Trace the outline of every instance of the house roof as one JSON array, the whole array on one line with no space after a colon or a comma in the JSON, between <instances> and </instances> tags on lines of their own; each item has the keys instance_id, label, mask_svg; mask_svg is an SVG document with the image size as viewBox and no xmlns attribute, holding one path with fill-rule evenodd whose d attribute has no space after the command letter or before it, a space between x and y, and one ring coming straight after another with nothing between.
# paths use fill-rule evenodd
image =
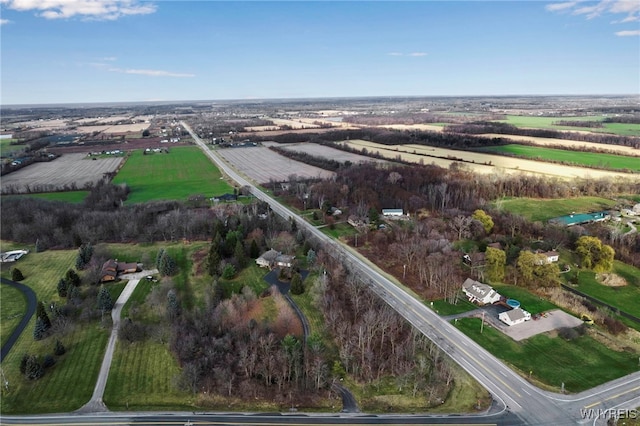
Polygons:
<instances>
[{"instance_id":1,"label":"house roof","mask_svg":"<svg viewBox=\"0 0 640 426\"><path fill-rule=\"evenodd\" d=\"M491 286L481 283L470 278L467 278L462 286L464 290L478 299L482 299L492 291L494 290Z\"/></svg>"},{"instance_id":2,"label":"house roof","mask_svg":"<svg viewBox=\"0 0 640 426\"><path fill-rule=\"evenodd\" d=\"M386 209L382 209L383 214L388 213L398 213L403 214L403 209L393 208L388 208Z\"/></svg>"},{"instance_id":3,"label":"house roof","mask_svg":"<svg viewBox=\"0 0 640 426\"><path fill-rule=\"evenodd\" d=\"M137 263L133 262L134 263L117 263L117 271L120 272L128 270L138 270Z\"/></svg>"},{"instance_id":4,"label":"house roof","mask_svg":"<svg viewBox=\"0 0 640 426\"><path fill-rule=\"evenodd\" d=\"M515 308L513 309L500 314L506 316L511 322L515 322L526 318L526 314L525 311L520 308Z\"/></svg>"},{"instance_id":5,"label":"house roof","mask_svg":"<svg viewBox=\"0 0 640 426\"><path fill-rule=\"evenodd\" d=\"M115 272L117 269L118 264L117 263L115 260L111 259L109 259L103 264L102 268L103 274L105 271L109 271L111 270Z\"/></svg>"},{"instance_id":6,"label":"house roof","mask_svg":"<svg viewBox=\"0 0 640 426\"><path fill-rule=\"evenodd\" d=\"M291 255L288 255L280 254L276 257L275 261L279 263L290 263L294 260L295 256Z\"/></svg>"},{"instance_id":7,"label":"house roof","mask_svg":"<svg viewBox=\"0 0 640 426\"><path fill-rule=\"evenodd\" d=\"M258 259L261 259L268 262L274 262L276 259L280 254L279 252L273 249L271 249L261 255Z\"/></svg>"}]
</instances>

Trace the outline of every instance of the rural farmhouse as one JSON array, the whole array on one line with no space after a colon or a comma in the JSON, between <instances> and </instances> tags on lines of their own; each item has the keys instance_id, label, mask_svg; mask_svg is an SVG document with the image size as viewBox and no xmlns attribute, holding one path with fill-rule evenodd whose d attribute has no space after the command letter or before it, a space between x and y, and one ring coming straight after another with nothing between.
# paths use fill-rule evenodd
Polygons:
<instances>
[{"instance_id":1,"label":"rural farmhouse","mask_svg":"<svg viewBox=\"0 0 640 426\"><path fill-rule=\"evenodd\" d=\"M525 311L520 308L516 308L499 314L499 319L503 322L510 326L516 325L517 324L522 323L531 319L531 316L529 312Z\"/></svg>"},{"instance_id":2,"label":"rural farmhouse","mask_svg":"<svg viewBox=\"0 0 640 426\"><path fill-rule=\"evenodd\" d=\"M286 255L273 249L271 249L266 252L256 259L256 264L261 267L265 267L271 269L275 267L292 267L295 256L291 255Z\"/></svg>"},{"instance_id":3,"label":"rural farmhouse","mask_svg":"<svg viewBox=\"0 0 640 426\"><path fill-rule=\"evenodd\" d=\"M482 305L487 304L492 304L498 302L501 298L500 294L495 291L491 286L481 283L470 278L467 278L462 286L463 291L471 303L478 303Z\"/></svg>"}]
</instances>

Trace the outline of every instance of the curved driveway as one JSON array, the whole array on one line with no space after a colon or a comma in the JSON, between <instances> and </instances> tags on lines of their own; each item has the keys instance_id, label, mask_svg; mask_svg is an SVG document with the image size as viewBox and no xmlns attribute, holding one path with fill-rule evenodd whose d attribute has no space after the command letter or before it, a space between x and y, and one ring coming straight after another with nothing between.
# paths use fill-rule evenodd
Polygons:
<instances>
[{"instance_id":1,"label":"curved driveway","mask_svg":"<svg viewBox=\"0 0 640 426\"><path fill-rule=\"evenodd\" d=\"M0 278L1 283L16 288L24 294L27 303L26 312L22 319L9 338L2 347L0 351L0 364L16 342L36 311L37 305L37 298L35 292L29 287L23 284L3 278Z\"/></svg>"},{"instance_id":2,"label":"curved driveway","mask_svg":"<svg viewBox=\"0 0 640 426\"><path fill-rule=\"evenodd\" d=\"M331 247L331 251L354 271L387 303L431 340L451 358L483 385L506 410L516 414L527 424L542 425L554 425L596 423L591 417L596 410L633 409L640 404L640 371L578 394L572 395L559 394L541 390L513 371L497 358L426 306L408 290L402 288L376 266L355 252L325 235L288 208L271 198L221 160L191 129L186 123L180 122L206 154L227 175L241 185L248 187L257 198L268 203L273 211L286 219L294 219L298 226L305 229L321 242Z\"/></svg>"}]
</instances>

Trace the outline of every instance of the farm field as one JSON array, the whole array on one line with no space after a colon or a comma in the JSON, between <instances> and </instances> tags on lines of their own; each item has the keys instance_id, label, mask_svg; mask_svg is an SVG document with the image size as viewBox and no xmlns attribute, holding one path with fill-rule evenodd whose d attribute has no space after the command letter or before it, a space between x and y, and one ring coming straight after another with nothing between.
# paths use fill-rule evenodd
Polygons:
<instances>
[{"instance_id":1,"label":"farm field","mask_svg":"<svg viewBox=\"0 0 640 426\"><path fill-rule=\"evenodd\" d=\"M26 301L23 294L16 288L1 284L0 287L0 298L2 305L0 320L0 345L4 345L6 341L19 323L26 312Z\"/></svg>"},{"instance_id":2,"label":"farm field","mask_svg":"<svg viewBox=\"0 0 640 426\"><path fill-rule=\"evenodd\" d=\"M504 157L488 154L440 148L413 144L391 146L360 140L352 140L341 142L355 149L365 148L371 152L377 152L390 159L400 157L406 161L417 163L422 162L426 164L434 163L443 167L448 167L451 163L456 162L463 164L476 172L483 173L494 173L499 172L541 174L566 178L586 177L597 178L607 177L612 178L624 176L640 180L640 177L629 174L547 163L540 161ZM467 161L454 161L453 158Z\"/></svg>"},{"instance_id":3,"label":"farm field","mask_svg":"<svg viewBox=\"0 0 640 426\"><path fill-rule=\"evenodd\" d=\"M331 159L341 162L351 161L351 163L374 162L384 162L384 160L375 159L365 156L351 153L327 146L311 143L287 144L279 144L266 142L264 146L276 146L288 150L305 153L313 156Z\"/></svg>"},{"instance_id":4,"label":"farm field","mask_svg":"<svg viewBox=\"0 0 640 426\"><path fill-rule=\"evenodd\" d=\"M4 194L9 188L13 188L22 193L27 192L27 185L31 190L44 191L49 190L54 191L59 188L75 184L79 189L90 183L95 183L102 179L104 173L115 172L123 159L122 157L103 158L93 161L87 159L85 154L65 154L51 162L35 163L2 177L1 187Z\"/></svg>"},{"instance_id":5,"label":"farm field","mask_svg":"<svg viewBox=\"0 0 640 426\"><path fill-rule=\"evenodd\" d=\"M17 128L32 128L40 130L59 130L67 127L67 120L61 119L48 119L44 120L33 120L16 123L11 126Z\"/></svg>"},{"instance_id":6,"label":"farm field","mask_svg":"<svg viewBox=\"0 0 640 426\"><path fill-rule=\"evenodd\" d=\"M119 133L140 132L146 129L150 126L150 123L143 123L126 124L116 125L103 125L81 126L77 127L76 131L80 133L91 133L95 132L108 133Z\"/></svg>"},{"instance_id":7,"label":"farm field","mask_svg":"<svg viewBox=\"0 0 640 426\"><path fill-rule=\"evenodd\" d=\"M272 136L276 136L284 134L295 134L324 133L334 131L337 129L333 128L304 128L306 129L286 130L263 130L247 132L242 132L238 133L239 136L245 138L250 138L253 136L267 137Z\"/></svg>"},{"instance_id":8,"label":"farm field","mask_svg":"<svg viewBox=\"0 0 640 426\"><path fill-rule=\"evenodd\" d=\"M603 144L588 142L559 139L504 134L489 133L485 134L479 135L481 136L492 138L505 138L517 141L521 141L533 143L537 145L550 146L563 146L572 149L600 150L628 156L640 156L640 150L627 146L607 144Z\"/></svg>"},{"instance_id":9,"label":"farm field","mask_svg":"<svg viewBox=\"0 0 640 426\"><path fill-rule=\"evenodd\" d=\"M83 202L89 192L87 191L65 191L61 192L39 193L24 194L22 195L9 195L5 196L6 198L13 197L27 197L43 199L55 201L61 201L70 203L74 203L78 204Z\"/></svg>"},{"instance_id":10,"label":"farm field","mask_svg":"<svg viewBox=\"0 0 640 426\"><path fill-rule=\"evenodd\" d=\"M532 378L558 390L564 382L566 391L573 393L578 392L637 371L637 354L632 351L615 351L602 344L587 333L570 341L544 334L537 335L518 343L494 328L485 326L482 335L480 332L481 318L461 318L454 325L493 354L526 375L531 372Z\"/></svg>"},{"instance_id":11,"label":"farm field","mask_svg":"<svg viewBox=\"0 0 640 426\"><path fill-rule=\"evenodd\" d=\"M496 146L483 148L482 151L512 154L526 157L543 159L588 166L622 170L640 171L640 159L626 156L601 153L580 152L515 144L508 144L510 145Z\"/></svg>"},{"instance_id":12,"label":"farm field","mask_svg":"<svg viewBox=\"0 0 640 426\"><path fill-rule=\"evenodd\" d=\"M606 117L597 116L561 117L520 116L512 115L508 115L506 120L499 120L517 127L551 129L558 130L577 130L598 133L609 133L627 136L640 136L640 124L612 123L603 123L603 128L576 127L572 126L561 126L553 125L554 122L561 121L601 121Z\"/></svg>"},{"instance_id":13,"label":"farm field","mask_svg":"<svg viewBox=\"0 0 640 426\"><path fill-rule=\"evenodd\" d=\"M27 146L24 144L13 144L11 143L16 141L16 139L3 139L1 140L0 141L0 154L4 157L11 153L24 149Z\"/></svg>"},{"instance_id":14,"label":"farm field","mask_svg":"<svg viewBox=\"0 0 640 426\"><path fill-rule=\"evenodd\" d=\"M378 127L386 128L398 130L418 130L425 131L442 132L445 126L446 125L430 124L413 124L409 125L403 124L394 124L390 125L382 125Z\"/></svg>"},{"instance_id":15,"label":"farm field","mask_svg":"<svg viewBox=\"0 0 640 426\"><path fill-rule=\"evenodd\" d=\"M552 218L562 216L576 212L590 212L599 211L611 208L617 204L616 201L598 197L578 197L576 198L546 199L520 198L503 199L496 202L495 207L501 210L505 210L524 217L531 221L540 221L544 222Z\"/></svg>"},{"instance_id":16,"label":"farm field","mask_svg":"<svg viewBox=\"0 0 640 426\"><path fill-rule=\"evenodd\" d=\"M280 182L289 180L289 176L294 175L304 178L328 178L334 175L333 173L317 167L309 165L289 159L274 152L265 147L250 147L246 148L237 148L221 149L216 152L239 171L258 183L264 184L270 182L271 180Z\"/></svg>"},{"instance_id":17,"label":"farm field","mask_svg":"<svg viewBox=\"0 0 640 426\"><path fill-rule=\"evenodd\" d=\"M285 126L283 125L289 126L294 129L304 129L319 128L320 126L308 122L304 122L301 120L279 119L275 118L265 117L265 119L273 122L277 126Z\"/></svg>"},{"instance_id":18,"label":"farm field","mask_svg":"<svg viewBox=\"0 0 640 426\"><path fill-rule=\"evenodd\" d=\"M232 187L225 181L221 179L222 176L220 172L197 147L171 147L170 153L158 153L144 156L142 150L133 152L125 164L113 180L114 184L127 184L131 190L126 203L130 204L155 200L185 200L192 195L201 194L209 197L233 191Z\"/></svg>"}]
</instances>

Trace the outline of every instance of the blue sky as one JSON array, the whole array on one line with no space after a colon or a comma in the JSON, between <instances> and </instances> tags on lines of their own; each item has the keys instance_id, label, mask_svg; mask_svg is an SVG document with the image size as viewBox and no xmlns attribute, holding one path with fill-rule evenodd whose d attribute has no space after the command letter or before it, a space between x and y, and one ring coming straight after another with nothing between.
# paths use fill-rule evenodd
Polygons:
<instances>
[{"instance_id":1,"label":"blue sky","mask_svg":"<svg viewBox=\"0 0 640 426\"><path fill-rule=\"evenodd\" d=\"M93 0L0 0L1 105L18 104L325 97L378 96L439 96L585 94L640 94L640 0L624 0L547 2L543 1L374 1L302 1L270 2Z\"/></svg>"}]
</instances>

